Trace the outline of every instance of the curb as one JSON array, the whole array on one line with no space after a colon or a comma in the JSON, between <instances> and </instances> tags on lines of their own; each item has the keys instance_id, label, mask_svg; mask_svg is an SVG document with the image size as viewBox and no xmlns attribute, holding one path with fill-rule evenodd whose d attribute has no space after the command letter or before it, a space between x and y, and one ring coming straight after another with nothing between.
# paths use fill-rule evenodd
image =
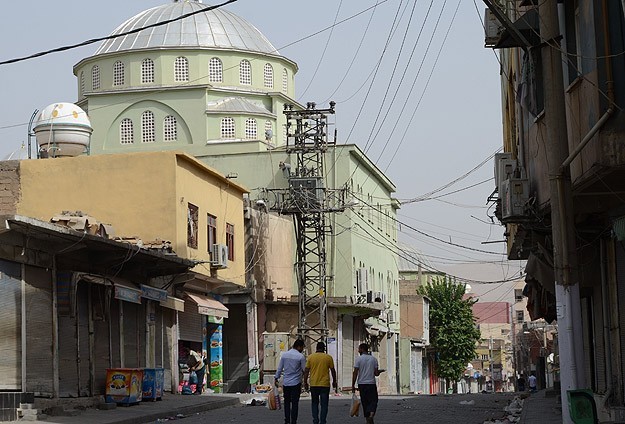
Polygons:
<instances>
[{"instance_id":1,"label":"curb","mask_svg":"<svg viewBox=\"0 0 625 424\"><path fill-rule=\"evenodd\" d=\"M147 414L140 416L111 421L110 421L105 424L142 424L152 422L168 416L174 416L178 414L190 415L216 409L239 405L239 398L228 398L195 405L191 405L183 407L179 407L174 410L165 410Z\"/></svg>"}]
</instances>

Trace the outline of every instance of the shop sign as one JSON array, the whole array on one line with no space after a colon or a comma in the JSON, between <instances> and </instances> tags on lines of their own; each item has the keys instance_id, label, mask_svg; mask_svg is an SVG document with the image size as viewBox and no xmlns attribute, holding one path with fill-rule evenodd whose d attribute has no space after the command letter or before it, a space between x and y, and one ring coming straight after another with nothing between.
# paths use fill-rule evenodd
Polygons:
<instances>
[{"instance_id":1,"label":"shop sign","mask_svg":"<svg viewBox=\"0 0 625 424\"><path fill-rule=\"evenodd\" d=\"M153 287L141 284L141 296L145 298L157 301L167 301L167 291Z\"/></svg>"},{"instance_id":2,"label":"shop sign","mask_svg":"<svg viewBox=\"0 0 625 424\"><path fill-rule=\"evenodd\" d=\"M133 303L141 304L141 298L142 292L138 290L117 285L115 287L115 298L121 300Z\"/></svg>"}]
</instances>

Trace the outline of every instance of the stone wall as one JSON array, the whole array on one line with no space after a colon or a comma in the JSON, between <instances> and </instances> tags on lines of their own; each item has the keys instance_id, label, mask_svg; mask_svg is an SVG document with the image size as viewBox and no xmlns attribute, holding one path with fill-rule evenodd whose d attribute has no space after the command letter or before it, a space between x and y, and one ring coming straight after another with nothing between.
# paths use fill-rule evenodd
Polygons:
<instances>
[{"instance_id":1,"label":"stone wall","mask_svg":"<svg viewBox=\"0 0 625 424\"><path fill-rule=\"evenodd\" d=\"M15 160L9 161L0 161L0 215L7 214L11 215L16 214L20 193L20 162Z\"/></svg>"}]
</instances>

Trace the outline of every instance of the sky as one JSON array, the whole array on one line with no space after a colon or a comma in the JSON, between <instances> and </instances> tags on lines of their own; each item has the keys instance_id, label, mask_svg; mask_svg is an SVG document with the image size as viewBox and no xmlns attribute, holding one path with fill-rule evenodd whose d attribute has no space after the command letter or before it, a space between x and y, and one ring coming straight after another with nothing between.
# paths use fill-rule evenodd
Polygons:
<instances>
[{"instance_id":1,"label":"sky","mask_svg":"<svg viewBox=\"0 0 625 424\"><path fill-rule=\"evenodd\" d=\"M312 101L325 108L330 99L336 102L336 125L339 143L355 143L387 174L397 187L396 197L401 200L420 199L414 202L404 202L399 212L400 240L419 250L431 267L465 279L491 282L511 278L522 270L519 261L505 262L504 227L500 226L486 200L494 188L492 159L486 160L502 146L499 62L492 50L484 48L484 32L481 21L486 6L478 0L318 0L311 2L285 0L240 0L225 7L255 25L281 53L299 65L296 81L297 101L304 103ZM110 34L119 24L143 10L163 4L170 0L111 0L104 2L34 0L30 2L3 2L5 20L0 28L0 61L6 60ZM27 141L27 124L34 110L59 102L76 102L78 85L71 69L80 60L93 54L99 44L92 45L0 67L0 158L4 158ZM513 299L512 283L471 284L473 291L490 301L509 301ZM484 161L482 166L446 189L424 196L463 176ZM479 252L474 249L495 252L500 255Z\"/></svg>"}]
</instances>

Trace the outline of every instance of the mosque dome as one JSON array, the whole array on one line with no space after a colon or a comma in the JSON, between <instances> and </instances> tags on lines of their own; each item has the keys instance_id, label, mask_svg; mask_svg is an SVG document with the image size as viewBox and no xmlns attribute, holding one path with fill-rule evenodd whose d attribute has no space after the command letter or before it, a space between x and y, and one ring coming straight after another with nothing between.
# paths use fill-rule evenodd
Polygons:
<instances>
[{"instance_id":1,"label":"mosque dome","mask_svg":"<svg viewBox=\"0 0 625 424\"><path fill-rule=\"evenodd\" d=\"M218 8L163 25L147 29L128 35L104 41L97 51L95 55L142 49L165 48L203 48L237 50L268 54L279 55L278 51L256 27L240 17L222 8ZM129 19L114 30L111 36L171 19L206 8L208 5L196 0L175 0L171 3L152 8L142 12Z\"/></svg>"}]
</instances>

